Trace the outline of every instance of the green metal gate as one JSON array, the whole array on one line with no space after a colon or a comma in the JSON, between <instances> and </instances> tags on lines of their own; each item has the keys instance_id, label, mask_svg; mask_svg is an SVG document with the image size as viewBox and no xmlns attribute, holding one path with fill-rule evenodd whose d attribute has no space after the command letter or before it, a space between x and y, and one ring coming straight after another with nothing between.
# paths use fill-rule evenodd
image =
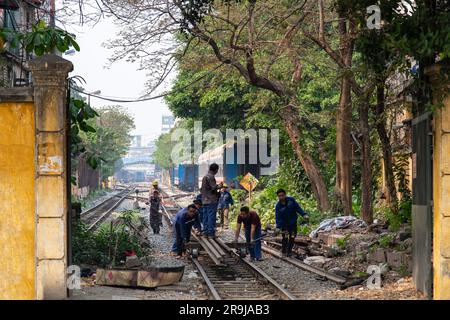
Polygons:
<instances>
[{"instance_id":1,"label":"green metal gate","mask_svg":"<svg viewBox=\"0 0 450 320\"><path fill-rule=\"evenodd\" d=\"M413 280L417 289L427 295L428 299L432 297L432 190L432 141L431 114L426 113L412 120L412 190L412 224L413 246Z\"/></svg>"}]
</instances>

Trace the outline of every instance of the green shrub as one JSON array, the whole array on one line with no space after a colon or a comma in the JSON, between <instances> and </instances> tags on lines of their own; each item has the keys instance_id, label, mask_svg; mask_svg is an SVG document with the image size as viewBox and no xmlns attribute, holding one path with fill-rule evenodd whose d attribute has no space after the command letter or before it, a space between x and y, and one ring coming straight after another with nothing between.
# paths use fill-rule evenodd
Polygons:
<instances>
[{"instance_id":1,"label":"green shrub","mask_svg":"<svg viewBox=\"0 0 450 320\"><path fill-rule=\"evenodd\" d=\"M94 265L101 266L116 265L125 260L125 251L130 250L134 250L139 257L148 254L147 249L143 248L138 238L129 232L128 228L125 224L121 224L112 228L110 224L103 224L96 232L88 231L86 225L81 221L74 224L72 242L73 263L77 264Z\"/></svg>"},{"instance_id":2,"label":"green shrub","mask_svg":"<svg viewBox=\"0 0 450 320\"><path fill-rule=\"evenodd\" d=\"M346 247L351 237L351 234L348 234L343 237L344 238L338 239L336 240L336 244L339 249L344 250Z\"/></svg>"},{"instance_id":3,"label":"green shrub","mask_svg":"<svg viewBox=\"0 0 450 320\"><path fill-rule=\"evenodd\" d=\"M308 236L312 230L310 226L308 225L300 225L298 228L298 233L299 235L303 235Z\"/></svg>"},{"instance_id":4,"label":"green shrub","mask_svg":"<svg viewBox=\"0 0 450 320\"><path fill-rule=\"evenodd\" d=\"M396 213L389 209L384 209L384 216L388 222L390 231L398 231L403 223L411 223L412 203L410 199L406 199L399 202L399 209L397 213Z\"/></svg>"},{"instance_id":5,"label":"green shrub","mask_svg":"<svg viewBox=\"0 0 450 320\"><path fill-rule=\"evenodd\" d=\"M388 235L381 236L378 241L379 242L379 246L383 248L387 248L391 246L394 240L395 236L396 235L390 234L386 234Z\"/></svg>"}]
</instances>

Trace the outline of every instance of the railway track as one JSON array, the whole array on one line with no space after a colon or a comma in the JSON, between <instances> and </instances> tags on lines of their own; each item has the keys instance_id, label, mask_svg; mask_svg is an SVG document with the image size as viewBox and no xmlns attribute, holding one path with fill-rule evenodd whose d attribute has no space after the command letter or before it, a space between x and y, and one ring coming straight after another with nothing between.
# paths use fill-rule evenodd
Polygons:
<instances>
[{"instance_id":1,"label":"railway track","mask_svg":"<svg viewBox=\"0 0 450 320\"><path fill-rule=\"evenodd\" d=\"M88 231L94 231L110 216L114 209L118 207L129 195L134 189L134 187L127 187L118 193L108 198L102 202L91 208L81 213L81 220L86 223L88 227Z\"/></svg>"},{"instance_id":2,"label":"railway track","mask_svg":"<svg viewBox=\"0 0 450 320\"><path fill-rule=\"evenodd\" d=\"M197 269L202 277L212 298L216 300L295 300L296 297L255 265L243 259L222 241L218 240L211 240L206 241L201 238L193 235L194 239L199 243L208 254L199 256L191 254L190 259ZM166 194L167 198L170 199L163 208L164 215L167 221L172 225L172 215L181 208L174 200ZM220 262L211 252L211 245L215 248L214 252L220 251L225 253ZM170 206L167 205L171 202Z\"/></svg>"}]
</instances>

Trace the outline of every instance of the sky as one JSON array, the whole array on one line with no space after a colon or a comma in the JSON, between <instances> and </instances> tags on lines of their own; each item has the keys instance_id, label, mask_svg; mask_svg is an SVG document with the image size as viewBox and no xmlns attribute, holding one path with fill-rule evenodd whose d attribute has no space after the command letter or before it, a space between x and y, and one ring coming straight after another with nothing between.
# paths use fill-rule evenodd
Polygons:
<instances>
[{"instance_id":1,"label":"sky","mask_svg":"<svg viewBox=\"0 0 450 320\"><path fill-rule=\"evenodd\" d=\"M84 87L87 92L93 92L101 89L101 96L116 97L131 99L139 98L144 93L146 78L146 71L138 71L139 64L134 64L124 61L117 62L108 68L108 59L112 54L111 50L105 48L101 45L110 39L114 38L117 28L110 20L105 20L93 26L79 26L75 27L70 31L76 34L76 39L81 48L80 52L63 56L74 64L74 70L70 76L77 75L83 77L86 81ZM119 103L127 109L134 118L136 129L131 133L134 135L158 136L161 131L161 117L164 115L171 115L170 111L167 107L162 99L157 99L144 102L132 103ZM100 107L108 105L117 105L118 103L110 102L91 97L91 105L95 107ZM166 89L171 87L169 81L166 85Z\"/></svg>"}]
</instances>

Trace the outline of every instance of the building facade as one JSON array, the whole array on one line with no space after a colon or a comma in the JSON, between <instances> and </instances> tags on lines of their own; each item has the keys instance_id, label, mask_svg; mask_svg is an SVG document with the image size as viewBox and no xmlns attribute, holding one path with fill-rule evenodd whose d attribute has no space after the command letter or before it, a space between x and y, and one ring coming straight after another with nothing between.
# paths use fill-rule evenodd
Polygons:
<instances>
[{"instance_id":1,"label":"building facade","mask_svg":"<svg viewBox=\"0 0 450 320\"><path fill-rule=\"evenodd\" d=\"M8 88L29 86L31 82L31 74L27 63L34 57L31 54L27 53L21 44L17 48L13 48L0 37L0 87ZM46 11L44 1L32 0L23 1L17 0L7 0L5 1L0 1L0 28L5 29L22 32L30 30L32 25L46 16Z\"/></svg>"}]
</instances>

